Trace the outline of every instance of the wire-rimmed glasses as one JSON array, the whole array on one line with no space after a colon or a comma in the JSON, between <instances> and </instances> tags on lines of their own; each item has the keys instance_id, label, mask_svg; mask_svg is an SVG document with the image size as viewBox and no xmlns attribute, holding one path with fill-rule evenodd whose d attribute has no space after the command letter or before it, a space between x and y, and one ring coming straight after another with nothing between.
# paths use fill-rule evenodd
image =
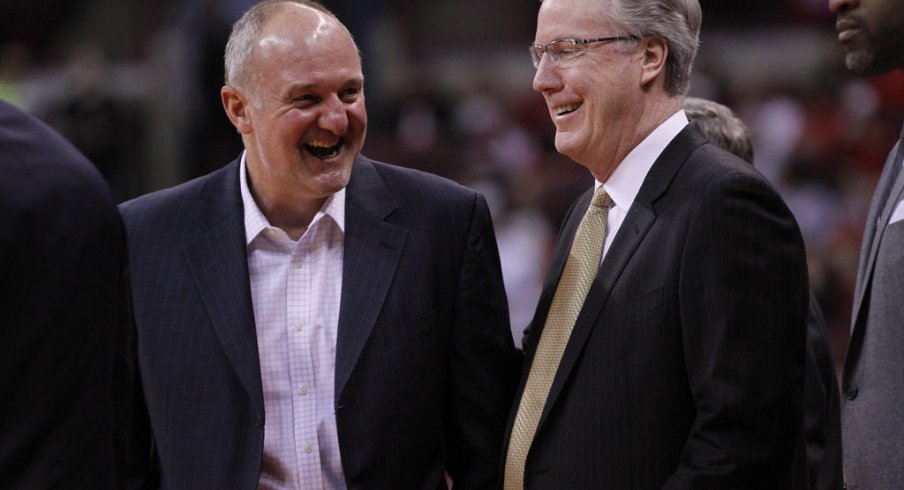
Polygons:
<instances>
[{"instance_id":1,"label":"wire-rimmed glasses","mask_svg":"<svg viewBox=\"0 0 904 490\"><path fill-rule=\"evenodd\" d=\"M558 39L544 45L540 45L536 44L529 46L530 55L534 67L537 68L545 52L549 56L553 64L558 65L561 60L571 61L576 58L579 53L589 48L591 44L618 41L625 41L638 39L638 37L633 35L626 35L622 36L615 36L586 39Z\"/></svg>"}]
</instances>

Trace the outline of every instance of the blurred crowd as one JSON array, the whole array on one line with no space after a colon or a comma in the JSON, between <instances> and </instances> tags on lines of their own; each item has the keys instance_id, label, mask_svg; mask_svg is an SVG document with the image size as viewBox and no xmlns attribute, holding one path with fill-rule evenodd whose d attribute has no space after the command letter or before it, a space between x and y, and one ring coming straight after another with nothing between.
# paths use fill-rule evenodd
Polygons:
<instances>
[{"instance_id":1,"label":"blurred crowd","mask_svg":"<svg viewBox=\"0 0 904 490\"><path fill-rule=\"evenodd\" d=\"M532 40L535 9L512 1L501 3L525 11L506 26L487 24L478 2L462 2L462 11L479 16L475 26L461 27L453 15L445 26L430 25L445 12L431 10L428 23L406 3L376 0L361 2L325 2L352 28L364 55L370 125L364 153L371 158L437 173L478 189L488 198L494 217L516 344L531 318L558 225L575 196L592 185L587 171L555 152L552 127L542 98L531 90L532 69L525 46ZM811 285L824 311L835 361L839 366L847 343L853 289L866 211L887 151L895 142L904 110L904 74L898 72L872 79L853 79L844 68L825 1L791 0L756 9L752 2L704 2L704 28L691 94L726 103L750 127L754 140L755 164L780 190L799 222L808 248ZM38 115L65 135L100 168L120 201L200 175L235 159L242 145L220 108L219 88L222 84L222 51L229 26L249 2L207 0L160 6L151 18L132 22L139 34L109 39L89 31L111 24L117 19L99 20L55 43L0 37L0 97ZM486 43L473 34L495 29L502 34ZM471 34L456 42L455 29ZM128 12L137 16L146 12L137 6ZM73 2L104 6L111 2ZM428 43L433 27L438 38Z\"/></svg>"}]
</instances>

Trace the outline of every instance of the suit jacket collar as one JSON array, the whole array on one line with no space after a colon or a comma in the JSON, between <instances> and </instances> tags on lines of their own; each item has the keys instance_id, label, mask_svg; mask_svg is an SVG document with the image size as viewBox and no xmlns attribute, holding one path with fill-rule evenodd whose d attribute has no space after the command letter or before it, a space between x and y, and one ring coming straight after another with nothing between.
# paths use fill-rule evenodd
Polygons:
<instances>
[{"instance_id":1,"label":"suit jacket collar","mask_svg":"<svg viewBox=\"0 0 904 490\"><path fill-rule=\"evenodd\" d=\"M225 167L209 175L202 190L194 217L195 222L201 230L198 236L184 246L183 252L188 263L214 329L229 360L254 406L263 414L263 396L261 382L259 358L247 263L242 201L239 186L239 161L235 160Z\"/></svg>"},{"instance_id":2,"label":"suit jacket collar","mask_svg":"<svg viewBox=\"0 0 904 490\"><path fill-rule=\"evenodd\" d=\"M630 258L656 219L653 203L666 193L673 179L692 151L708 141L695 124L690 124L683 129L669 144L652 166L613 242L588 293L587 298L576 321L549 393L544 410L538 425L538 432L547 418L596 324L597 319L610 293ZM592 188L578 200L562 229L561 234L544 288L537 314L532 324L535 329L541 329L531 338L529 354L532 358L557 285L580 220L592 196Z\"/></svg>"},{"instance_id":3,"label":"suit jacket collar","mask_svg":"<svg viewBox=\"0 0 904 490\"><path fill-rule=\"evenodd\" d=\"M226 354L254 405L263 411L263 400L258 349L248 272L242 201L239 183L239 159L210 175L201 193L194 219L203 232L184 247L184 253L214 328ZM388 221L398 207L392 193L380 176L372 161L360 155L355 162L346 195L346 227L342 293L337 340L335 392L337 403L370 335L387 294L407 236L408 231Z\"/></svg>"},{"instance_id":4,"label":"suit jacket collar","mask_svg":"<svg viewBox=\"0 0 904 490\"><path fill-rule=\"evenodd\" d=\"M360 155L355 162L346 195L346 227L343 272L342 295L337 336L335 385L337 405L341 403L344 389L370 336L390 287L407 237L407 230L393 223L400 221L400 216L395 212L398 206L392 192L380 175L373 162Z\"/></svg>"}]
</instances>

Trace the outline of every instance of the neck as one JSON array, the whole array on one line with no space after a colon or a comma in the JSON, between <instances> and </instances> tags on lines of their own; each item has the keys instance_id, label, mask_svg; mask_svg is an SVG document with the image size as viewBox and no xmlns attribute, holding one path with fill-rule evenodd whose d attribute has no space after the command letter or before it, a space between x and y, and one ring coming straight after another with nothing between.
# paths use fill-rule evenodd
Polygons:
<instances>
[{"instance_id":1,"label":"neck","mask_svg":"<svg viewBox=\"0 0 904 490\"><path fill-rule=\"evenodd\" d=\"M664 96L653 100L644 105L625 122L625 131L620 139L612 146L607 158L603 158L600 163L588 166L596 180L605 183L629 153L663 123L682 108L684 103L684 97L670 97Z\"/></svg>"},{"instance_id":2,"label":"neck","mask_svg":"<svg viewBox=\"0 0 904 490\"><path fill-rule=\"evenodd\" d=\"M290 191L286 191L280 187L272 186L255 185L256 178L249 167L247 177L247 182L249 190L255 202L270 224L281 229L292 239L297 241L304 233L316 214L323 206L328 197L312 198L303 198Z\"/></svg>"}]
</instances>

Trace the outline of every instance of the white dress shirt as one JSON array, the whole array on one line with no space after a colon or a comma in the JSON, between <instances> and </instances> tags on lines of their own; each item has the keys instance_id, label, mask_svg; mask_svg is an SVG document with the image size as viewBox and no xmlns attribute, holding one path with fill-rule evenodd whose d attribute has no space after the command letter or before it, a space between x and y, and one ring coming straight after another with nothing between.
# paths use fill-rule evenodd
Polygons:
<instances>
[{"instance_id":1,"label":"white dress shirt","mask_svg":"<svg viewBox=\"0 0 904 490\"><path fill-rule=\"evenodd\" d=\"M245 158L243 154L240 169L240 184L243 203L250 282L260 361L265 410L264 443L259 489L345 489L340 456L334 406L335 353L342 282L345 189L329 197L297 243L280 229L271 225L258 207L248 188Z\"/></svg>"},{"instance_id":2,"label":"white dress shirt","mask_svg":"<svg viewBox=\"0 0 904 490\"><path fill-rule=\"evenodd\" d=\"M689 122L683 110L679 110L654 130L625 157L605 183L595 182L595 189L602 185L613 202L608 214L607 225L607 232L602 257L604 258L618 231L637 195L651 167L667 146Z\"/></svg>"}]
</instances>

